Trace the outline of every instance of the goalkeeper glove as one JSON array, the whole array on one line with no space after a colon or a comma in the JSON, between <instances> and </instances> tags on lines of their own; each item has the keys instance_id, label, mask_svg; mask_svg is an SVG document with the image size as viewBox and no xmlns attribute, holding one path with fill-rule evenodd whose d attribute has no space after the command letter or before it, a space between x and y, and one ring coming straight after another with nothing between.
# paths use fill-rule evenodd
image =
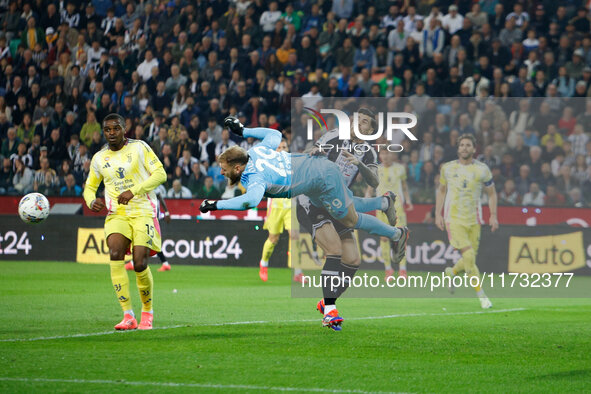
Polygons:
<instances>
[{"instance_id":1,"label":"goalkeeper glove","mask_svg":"<svg viewBox=\"0 0 591 394\"><path fill-rule=\"evenodd\" d=\"M214 211L218 209L217 206L217 201L213 200L205 200L201 203L200 207L200 211L203 213L209 212L210 211Z\"/></svg>"},{"instance_id":2,"label":"goalkeeper glove","mask_svg":"<svg viewBox=\"0 0 591 394\"><path fill-rule=\"evenodd\" d=\"M229 116L224 119L224 126L230 130L232 132L237 135L242 137L243 135L243 131L244 127L241 123L237 117L231 116Z\"/></svg>"}]
</instances>

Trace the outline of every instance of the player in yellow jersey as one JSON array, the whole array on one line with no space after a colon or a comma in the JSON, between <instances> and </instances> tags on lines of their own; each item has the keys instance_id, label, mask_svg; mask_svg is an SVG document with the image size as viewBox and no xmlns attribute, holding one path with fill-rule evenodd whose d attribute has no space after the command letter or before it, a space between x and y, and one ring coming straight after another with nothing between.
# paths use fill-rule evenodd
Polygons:
<instances>
[{"instance_id":1,"label":"player in yellow jersey","mask_svg":"<svg viewBox=\"0 0 591 394\"><path fill-rule=\"evenodd\" d=\"M475 139L473 135L465 134L458 139L458 159L444 164L441 169L440 178L440 185L436 194L435 222L438 228L442 230L447 229L450 244L456 249L460 251L462 256L454 266L446 268L446 275L453 276L465 271L468 276L479 276L479 271L476 265L476 259L480 238L481 224L483 224L480 198L483 186L488 195L490 212L489 223L492 231L496 231L499 225L497 217L497 196L494 185L491 172L487 165L474 159L475 145ZM491 308L492 304L479 285L475 289L480 300L483 309Z\"/></svg>"},{"instance_id":2,"label":"player in yellow jersey","mask_svg":"<svg viewBox=\"0 0 591 394\"><path fill-rule=\"evenodd\" d=\"M259 275L262 281L268 281L268 263L281 234L284 230L288 231L290 239L289 255L288 257L294 269L294 281L302 282L303 276L300 263L299 242L299 233L291 228L291 199L287 198L272 198L268 207L268 215L263 228L269 232L268 238L264 243L260 266ZM283 139L276 151L288 151L287 141Z\"/></svg>"},{"instance_id":3,"label":"player in yellow jersey","mask_svg":"<svg viewBox=\"0 0 591 394\"><path fill-rule=\"evenodd\" d=\"M407 220L405 212L405 204L407 210L412 210L413 208L406 180L407 176L405 167L401 164L397 162L397 153L386 150L380 150L379 155L381 163L378 167L379 184L376 189L376 195L384 195L389 192L394 192L397 197L395 200L395 206L397 218L396 225L403 227L407 225ZM385 268L385 279L387 279L395 274L392 266L392 258L389 238L381 237L380 246ZM399 275L403 277L407 277L406 266L406 257L403 257L399 264ZM385 223L389 223L387 215L382 210L376 212L377 217Z\"/></svg>"},{"instance_id":4,"label":"player in yellow jersey","mask_svg":"<svg viewBox=\"0 0 591 394\"><path fill-rule=\"evenodd\" d=\"M156 214L157 201L153 190L166 180L166 174L159 159L145 142L124 138L125 122L123 117L117 114L111 114L106 116L103 122L103 130L108 144L93 156L89 175L85 185L84 198L88 207L97 213L107 206L108 213L105 223L105 235L110 255L111 279L119 302L124 312L124 319L114 327L118 330L126 330L138 328L131 303L128 276L124 266L124 260L127 249L132 251L133 261L137 284L142 304L142 313L139 329L151 329L153 321L152 299L153 295L153 279L148 263L149 256L161 251L160 230ZM96 197L96 192L102 180L105 186L105 201Z\"/></svg>"}]
</instances>

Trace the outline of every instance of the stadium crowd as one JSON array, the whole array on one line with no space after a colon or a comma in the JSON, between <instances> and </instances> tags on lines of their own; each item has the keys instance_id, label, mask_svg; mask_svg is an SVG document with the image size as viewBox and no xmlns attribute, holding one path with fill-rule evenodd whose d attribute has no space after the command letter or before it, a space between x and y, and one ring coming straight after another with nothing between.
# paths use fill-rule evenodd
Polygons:
<instances>
[{"instance_id":1,"label":"stadium crowd","mask_svg":"<svg viewBox=\"0 0 591 394\"><path fill-rule=\"evenodd\" d=\"M408 145L399 158L406 165L413 203L434 203L439 164L456 158L456 140L462 133L473 133L478 141L477 157L491 167L502 205L590 206L591 186L591 34L589 10L583 1L413 0L388 1L318 0L275 1L257 0L137 0L52 1L0 0L0 137L1 143L0 194L21 194L36 190L47 195L80 196L92 157L104 144L100 123L106 115L114 111L126 117L128 137L146 140L160 157L168 175L167 198L229 198L241 193L241 187L227 186L214 157L236 143L248 149L255 141L237 139L221 126L226 115L238 115L244 125L281 129L294 150L305 149L292 140L290 129L291 98L303 97L316 103L330 97L383 97L395 100L405 97L418 118L432 117L429 127L417 131L420 144ZM360 185L357 194L369 193Z\"/></svg>"}]
</instances>

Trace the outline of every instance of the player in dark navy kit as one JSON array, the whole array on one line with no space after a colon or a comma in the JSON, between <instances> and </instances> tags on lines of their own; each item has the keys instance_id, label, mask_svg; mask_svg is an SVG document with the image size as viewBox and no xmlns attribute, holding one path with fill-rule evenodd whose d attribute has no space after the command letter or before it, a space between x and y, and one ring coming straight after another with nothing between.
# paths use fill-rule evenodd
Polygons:
<instances>
[{"instance_id":1,"label":"player in dark navy kit","mask_svg":"<svg viewBox=\"0 0 591 394\"><path fill-rule=\"evenodd\" d=\"M310 153L316 155L322 154L339 167L347 187L351 187L359 174L368 185L376 189L379 184L378 167L378 156L374 147L357 137L351 129L350 139L340 139L339 129L333 129L325 134L316 141ZM340 266L326 267L325 271L344 272L346 276L353 277L356 273L361 262L360 254L354 234L354 229L343 225L340 221L336 220L322 207L317 207L306 202L306 197L298 199L298 219L307 218L304 225L311 234L313 238L323 249L326 255L331 255L339 241L342 252ZM374 204L368 204L365 210L357 208L360 213L375 210L384 211L390 225L396 225L395 194L391 192L387 192L381 197L366 200ZM367 134L373 134L377 126L375 114L369 109L363 108L358 111L358 125L360 133ZM323 314L335 309L336 300L343 292L331 293L329 288L323 289L325 297L317 303L317 309ZM353 127L353 119L351 119L351 127Z\"/></svg>"}]
</instances>

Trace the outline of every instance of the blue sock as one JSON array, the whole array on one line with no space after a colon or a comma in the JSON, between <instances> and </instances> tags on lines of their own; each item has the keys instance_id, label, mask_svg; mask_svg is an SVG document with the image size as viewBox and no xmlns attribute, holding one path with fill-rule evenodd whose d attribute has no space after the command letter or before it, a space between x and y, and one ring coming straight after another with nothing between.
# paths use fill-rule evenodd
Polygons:
<instances>
[{"instance_id":1,"label":"blue sock","mask_svg":"<svg viewBox=\"0 0 591 394\"><path fill-rule=\"evenodd\" d=\"M353 197L354 206L357 212L370 212L376 210L382 210L382 204L384 199L381 195L380 197L367 198Z\"/></svg>"},{"instance_id":2,"label":"blue sock","mask_svg":"<svg viewBox=\"0 0 591 394\"><path fill-rule=\"evenodd\" d=\"M362 213L358 213L358 221L355 226L356 229L363 229L371 234L386 237L392 239L396 241L400 238L401 232L395 227L389 225L383 222L377 218L371 215Z\"/></svg>"}]
</instances>

